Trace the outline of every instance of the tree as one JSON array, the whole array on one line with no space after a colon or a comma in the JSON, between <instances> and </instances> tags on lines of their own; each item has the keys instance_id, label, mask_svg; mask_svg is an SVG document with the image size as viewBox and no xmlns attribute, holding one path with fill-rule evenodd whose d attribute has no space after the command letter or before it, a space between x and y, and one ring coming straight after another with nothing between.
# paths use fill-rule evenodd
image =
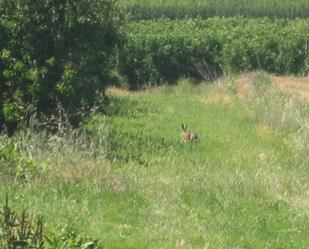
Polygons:
<instances>
[{"instance_id":1,"label":"tree","mask_svg":"<svg viewBox=\"0 0 309 249\"><path fill-rule=\"evenodd\" d=\"M0 0L0 125L5 124L11 128L21 121L27 120L31 115L35 115L39 118L57 116L60 109L68 115L69 121L73 124L77 124L81 118L81 110L87 111L94 105L96 92L105 88L109 82L110 73L113 68L115 59L115 52L122 43L124 37L122 32L123 18L120 10L115 0Z\"/></svg>"}]
</instances>

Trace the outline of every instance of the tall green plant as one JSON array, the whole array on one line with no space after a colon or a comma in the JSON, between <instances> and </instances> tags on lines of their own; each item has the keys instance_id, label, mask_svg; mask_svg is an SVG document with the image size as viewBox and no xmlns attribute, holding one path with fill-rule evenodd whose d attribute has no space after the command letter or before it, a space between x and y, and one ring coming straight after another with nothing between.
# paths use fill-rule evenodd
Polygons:
<instances>
[{"instance_id":1,"label":"tall green plant","mask_svg":"<svg viewBox=\"0 0 309 249\"><path fill-rule=\"evenodd\" d=\"M6 200L4 205L0 214L0 248L7 249L44 249L43 226L43 222L41 217L38 217L36 221L31 217L24 211L18 216L10 207L8 201L8 196L6 196Z\"/></svg>"},{"instance_id":2,"label":"tall green plant","mask_svg":"<svg viewBox=\"0 0 309 249\"><path fill-rule=\"evenodd\" d=\"M19 214L14 211L9 204L9 199L7 194L6 197L5 202L0 211L0 249L52 249L59 248L66 249L99 249L98 240L93 239L86 235L78 233L72 228L66 228L58 229L48 232L44 228L43 218L40 216L35 217L28 214L28 213L25 209Z\"/></svg>"}]
</instances>

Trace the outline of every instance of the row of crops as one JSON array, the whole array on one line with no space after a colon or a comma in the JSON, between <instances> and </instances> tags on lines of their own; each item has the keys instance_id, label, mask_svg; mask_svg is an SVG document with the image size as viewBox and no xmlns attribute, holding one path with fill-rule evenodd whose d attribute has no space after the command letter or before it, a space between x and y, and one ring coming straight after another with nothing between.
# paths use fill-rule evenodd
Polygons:
<instances>
[{"instance_id":1,"label":"row of crops","mask_svg":"<svg viewBox=\"0 0 309 249\"><path fill-rule=\"evenodd\" d=\"M150 21L133 22L127 26L128 40L126 52L122 54L121 63L122 71L127 78L131 88L140 88L146 84L173 83L181 77L189 77L196 80L200 80L216 78L224 73L231 73L261 69L276 74L290 74L307 75L309 71L309 19L298 19L292 20L261 18L246 18L242 17L226 18L215 17L205 20L197 18L193 19L174 20L162 19Z\"/></svg>"},{"instance_id":2,"label":"row of crops","mask_svg":"<svg viewBox=\"0 0 309 249\"><path fill-rule=\"evenodd\" d=\"M255 17L286 18L309 17L309 4L308 0L254 0L256 1L248 0L149 0L145 1L141 0L118 0L127 10L131 15L134 20L142 20L163 17L172 19L188 17L198 17L207 18L215 16L230 17L236 16Z\"/></svg>"}]
</instances>

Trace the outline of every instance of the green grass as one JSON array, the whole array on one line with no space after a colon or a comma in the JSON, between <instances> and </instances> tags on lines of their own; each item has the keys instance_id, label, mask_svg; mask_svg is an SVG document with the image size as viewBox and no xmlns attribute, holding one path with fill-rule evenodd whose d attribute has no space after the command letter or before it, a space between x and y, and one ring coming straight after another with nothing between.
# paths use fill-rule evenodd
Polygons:
<instances>
[{"instance_id":1,"label":"green grass","mask_svg":"<svg viewBox=\"0 0 309 249\"><path fill-rule=\"evenodd\" d=\"M48 161L49 169L29 181L19 182L9 181L2 177L3 183L0 192L3 202L6 191L10 195L12 203L18 210L27 206L34 214L43 214L49 231L58 226L69 226L100 241L103 248L290 248L309 248L308 156L305 152L306 140L299 148L294 145L295 139L306 139L293 128L279 127L281 120L266 122L267 115L261 116L254 106L258 98L261 103L291 98L276 92L265 102L253 87L246 100L240 99L234 90L232 80L226 80L216 85L203 84L194 86L184 80L174 87L167 87L131 93L116 91L109 91L111 101L105 116L97 115L83 128L85 133L99 141L103 137L106 142L94 146L85 138L76 137L76 149L49 138L50 144L34 142L43 138L32 134L33 139L23 140L24 134L16 135L11 141L24 141L21 152L28 155L36 162ZM198 133L200 140L196 143L181 144L180 123L188 123L188 129ZM301 115L302 120L307 120L308 106L303 105ZM264 81L266 76L257 74L254 79ZM75 138L68 135L66 139L70 145ZM284 104L277 112L286 114ZM295 103L295 114L298 107ZM8 140L2 136L2 141Z\"/></svg>"},{"instance_id":2,"label":"green grass","mask_svg":"<svg viewBox=\"0 0 309 249\"><path fill-rule=\"evenodd\" d=\"M146 1L136 0L119 0L120 4L125 7L127 11L131 13L133 19L137 20L150 19L162 17L165 17L173 19L191 17L191 18L199 16L199 17L206 18L216 16L223 16L228 17L242 15L240 16L255 17L286 18L295 18L297 17L308 18L308 0L295 0L291 1L287 0L273 0L269 1L265 0L258 0L254 1L244 0L170 0L150 0Z\"/></svg>"}]
</instances>

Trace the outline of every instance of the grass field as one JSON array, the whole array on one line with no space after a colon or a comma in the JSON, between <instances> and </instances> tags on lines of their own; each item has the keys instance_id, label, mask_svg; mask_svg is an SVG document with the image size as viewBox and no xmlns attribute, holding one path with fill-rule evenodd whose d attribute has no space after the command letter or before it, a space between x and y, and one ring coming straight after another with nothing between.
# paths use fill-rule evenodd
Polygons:
<instances>
[{"instance_id":1,"label":"grass field","mask_svg":"<svg viewBox=\"0 0 309 249\"><path fill-rule=\"evenodd\" d=\"M20 132L10 139L0 136L1 150L12 141L23 157L39 165L40 173L30 173L22 180L7 175L2 170L0 194L2 204L5 193L9 193L11 203L17 210L26 207L34 214L42 214L45 218L47 231L52 231L58 227L69 226L81 233L99 239L102 248L167 248L309 248L309 160L308 153L309 129L308 125L309 113L308 103L302 102L280 92L271 82L271 78L263 73L255 73L239 78L221 79L214 84L203 83L199 85L192 85L186 80L181 80L177 86L162 87L139 92L130 92L111 88L108 93L112 101L106 110L106 116L97 114L83 127L82 131L60 137L28 131ZM188 129L199 134L199 142L181 144L180 123L188 123Z\"/></svg>"}]
</instances>

